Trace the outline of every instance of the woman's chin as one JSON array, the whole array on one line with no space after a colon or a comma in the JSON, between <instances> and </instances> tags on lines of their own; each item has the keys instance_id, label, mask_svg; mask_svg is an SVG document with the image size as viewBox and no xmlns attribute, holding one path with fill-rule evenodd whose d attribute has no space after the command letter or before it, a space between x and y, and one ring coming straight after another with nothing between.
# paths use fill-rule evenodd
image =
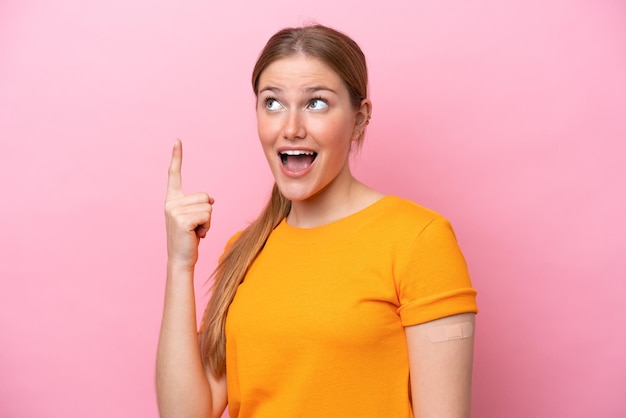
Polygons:
<instances>
[{"instance_id":1,"label":"woman's chin","mask_svg":"<svg viewBox=\"0 0 626 418\"><path fill-rule=\"evenodd\" d=\"M279 184L279 189L282 195L287 199L292 202L303 202L311 199L314 195L306 191L302 190L294 190L291 188L281 188Z\"/></svg>"},{"instance_id":2,"label":"woman's chin","mask_svg":"<svg viewBox=\"0 0 626 418\"><path fill-rule=\"evenodd\" d=\"M311 184L307 184L301 180L278 178L276 181L278 188L282 195L287 199L293 202L304 202L314 197L319 191L314 188Z\"/></svg>"}]
</instances>

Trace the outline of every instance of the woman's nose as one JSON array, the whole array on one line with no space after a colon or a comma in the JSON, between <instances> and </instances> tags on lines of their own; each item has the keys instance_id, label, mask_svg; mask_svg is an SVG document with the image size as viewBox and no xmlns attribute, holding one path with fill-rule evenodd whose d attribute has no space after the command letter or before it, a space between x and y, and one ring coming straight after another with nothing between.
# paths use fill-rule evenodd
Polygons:
<instances>
[{"instance_id":1,"label":"woman's nose","mask_svg":"<svg viewBox=\"0 0 626 418\"><path fill-rule=\"evenodd\" d=\"M299 110L290 110L286 116L285 124L283 130L283 138L290 140L302 139L306 137L306 130L304 124L304 119Z\"/></svg>"}]
</instances>

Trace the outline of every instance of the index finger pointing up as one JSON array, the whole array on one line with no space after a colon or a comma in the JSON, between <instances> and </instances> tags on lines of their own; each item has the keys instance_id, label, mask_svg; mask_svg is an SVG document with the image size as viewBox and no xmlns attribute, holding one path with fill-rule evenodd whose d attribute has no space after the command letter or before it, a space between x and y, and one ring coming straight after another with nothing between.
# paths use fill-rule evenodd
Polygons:
<instances>
[{"instance_id":1,"label":"index finger pointing up","mask_svg":"<svg viewBox=\"0 0 626 418\"><path fill-rule=\"evenodd\" d=\"M168 182L166 199L171 199L184 196L182 188L182 178L181 174L182 158L182 142L178 139L176 139L173 146L171 162L170 163L168 175Z\"/></svg>"}]
</instances>

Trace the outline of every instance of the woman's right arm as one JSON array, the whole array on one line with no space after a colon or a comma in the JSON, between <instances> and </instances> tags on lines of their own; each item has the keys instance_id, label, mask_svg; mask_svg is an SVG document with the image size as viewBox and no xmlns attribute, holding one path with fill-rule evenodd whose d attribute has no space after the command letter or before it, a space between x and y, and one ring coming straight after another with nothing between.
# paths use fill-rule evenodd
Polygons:
<instances>
[{"instance_id":1,"label":"woman's right arm","mask_svg":"<svg viewBox=\"0 0 626 418\"><path fill-rule=\"evenodd\" d=\"M162 418L173 417L210 417L219 418L225 409L227 401L226 378L216 379L203 366L198 342L194 288L194 269L198 256L198 247L200 239L205 237L209 229L213 199L205 193L185 195L182 190L181 170L182 160L182 143L176 139L169 170L167 194L165 208L168 257L164 309L157 354L156 383L159 412Z\"/></svg>"}]
</instances>

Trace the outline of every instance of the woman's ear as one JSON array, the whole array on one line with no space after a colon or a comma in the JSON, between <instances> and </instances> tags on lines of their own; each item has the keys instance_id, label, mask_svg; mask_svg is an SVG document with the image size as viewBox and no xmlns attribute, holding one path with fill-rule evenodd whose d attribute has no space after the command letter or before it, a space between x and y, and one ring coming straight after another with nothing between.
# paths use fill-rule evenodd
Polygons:
<instances>
[{"instance_id":1,"label":"woman's ear","mask_svg":"<svg viewBox=\"0 0 626 418\"><path fill-rule=\"evenodd\" d=\"M366 128L369 123L371 118L372 108L372 102L368 99L362 99L360 106L356 113L354 132L354 140L359 141L363 138Z\"/></svg>"}]
</instances>

